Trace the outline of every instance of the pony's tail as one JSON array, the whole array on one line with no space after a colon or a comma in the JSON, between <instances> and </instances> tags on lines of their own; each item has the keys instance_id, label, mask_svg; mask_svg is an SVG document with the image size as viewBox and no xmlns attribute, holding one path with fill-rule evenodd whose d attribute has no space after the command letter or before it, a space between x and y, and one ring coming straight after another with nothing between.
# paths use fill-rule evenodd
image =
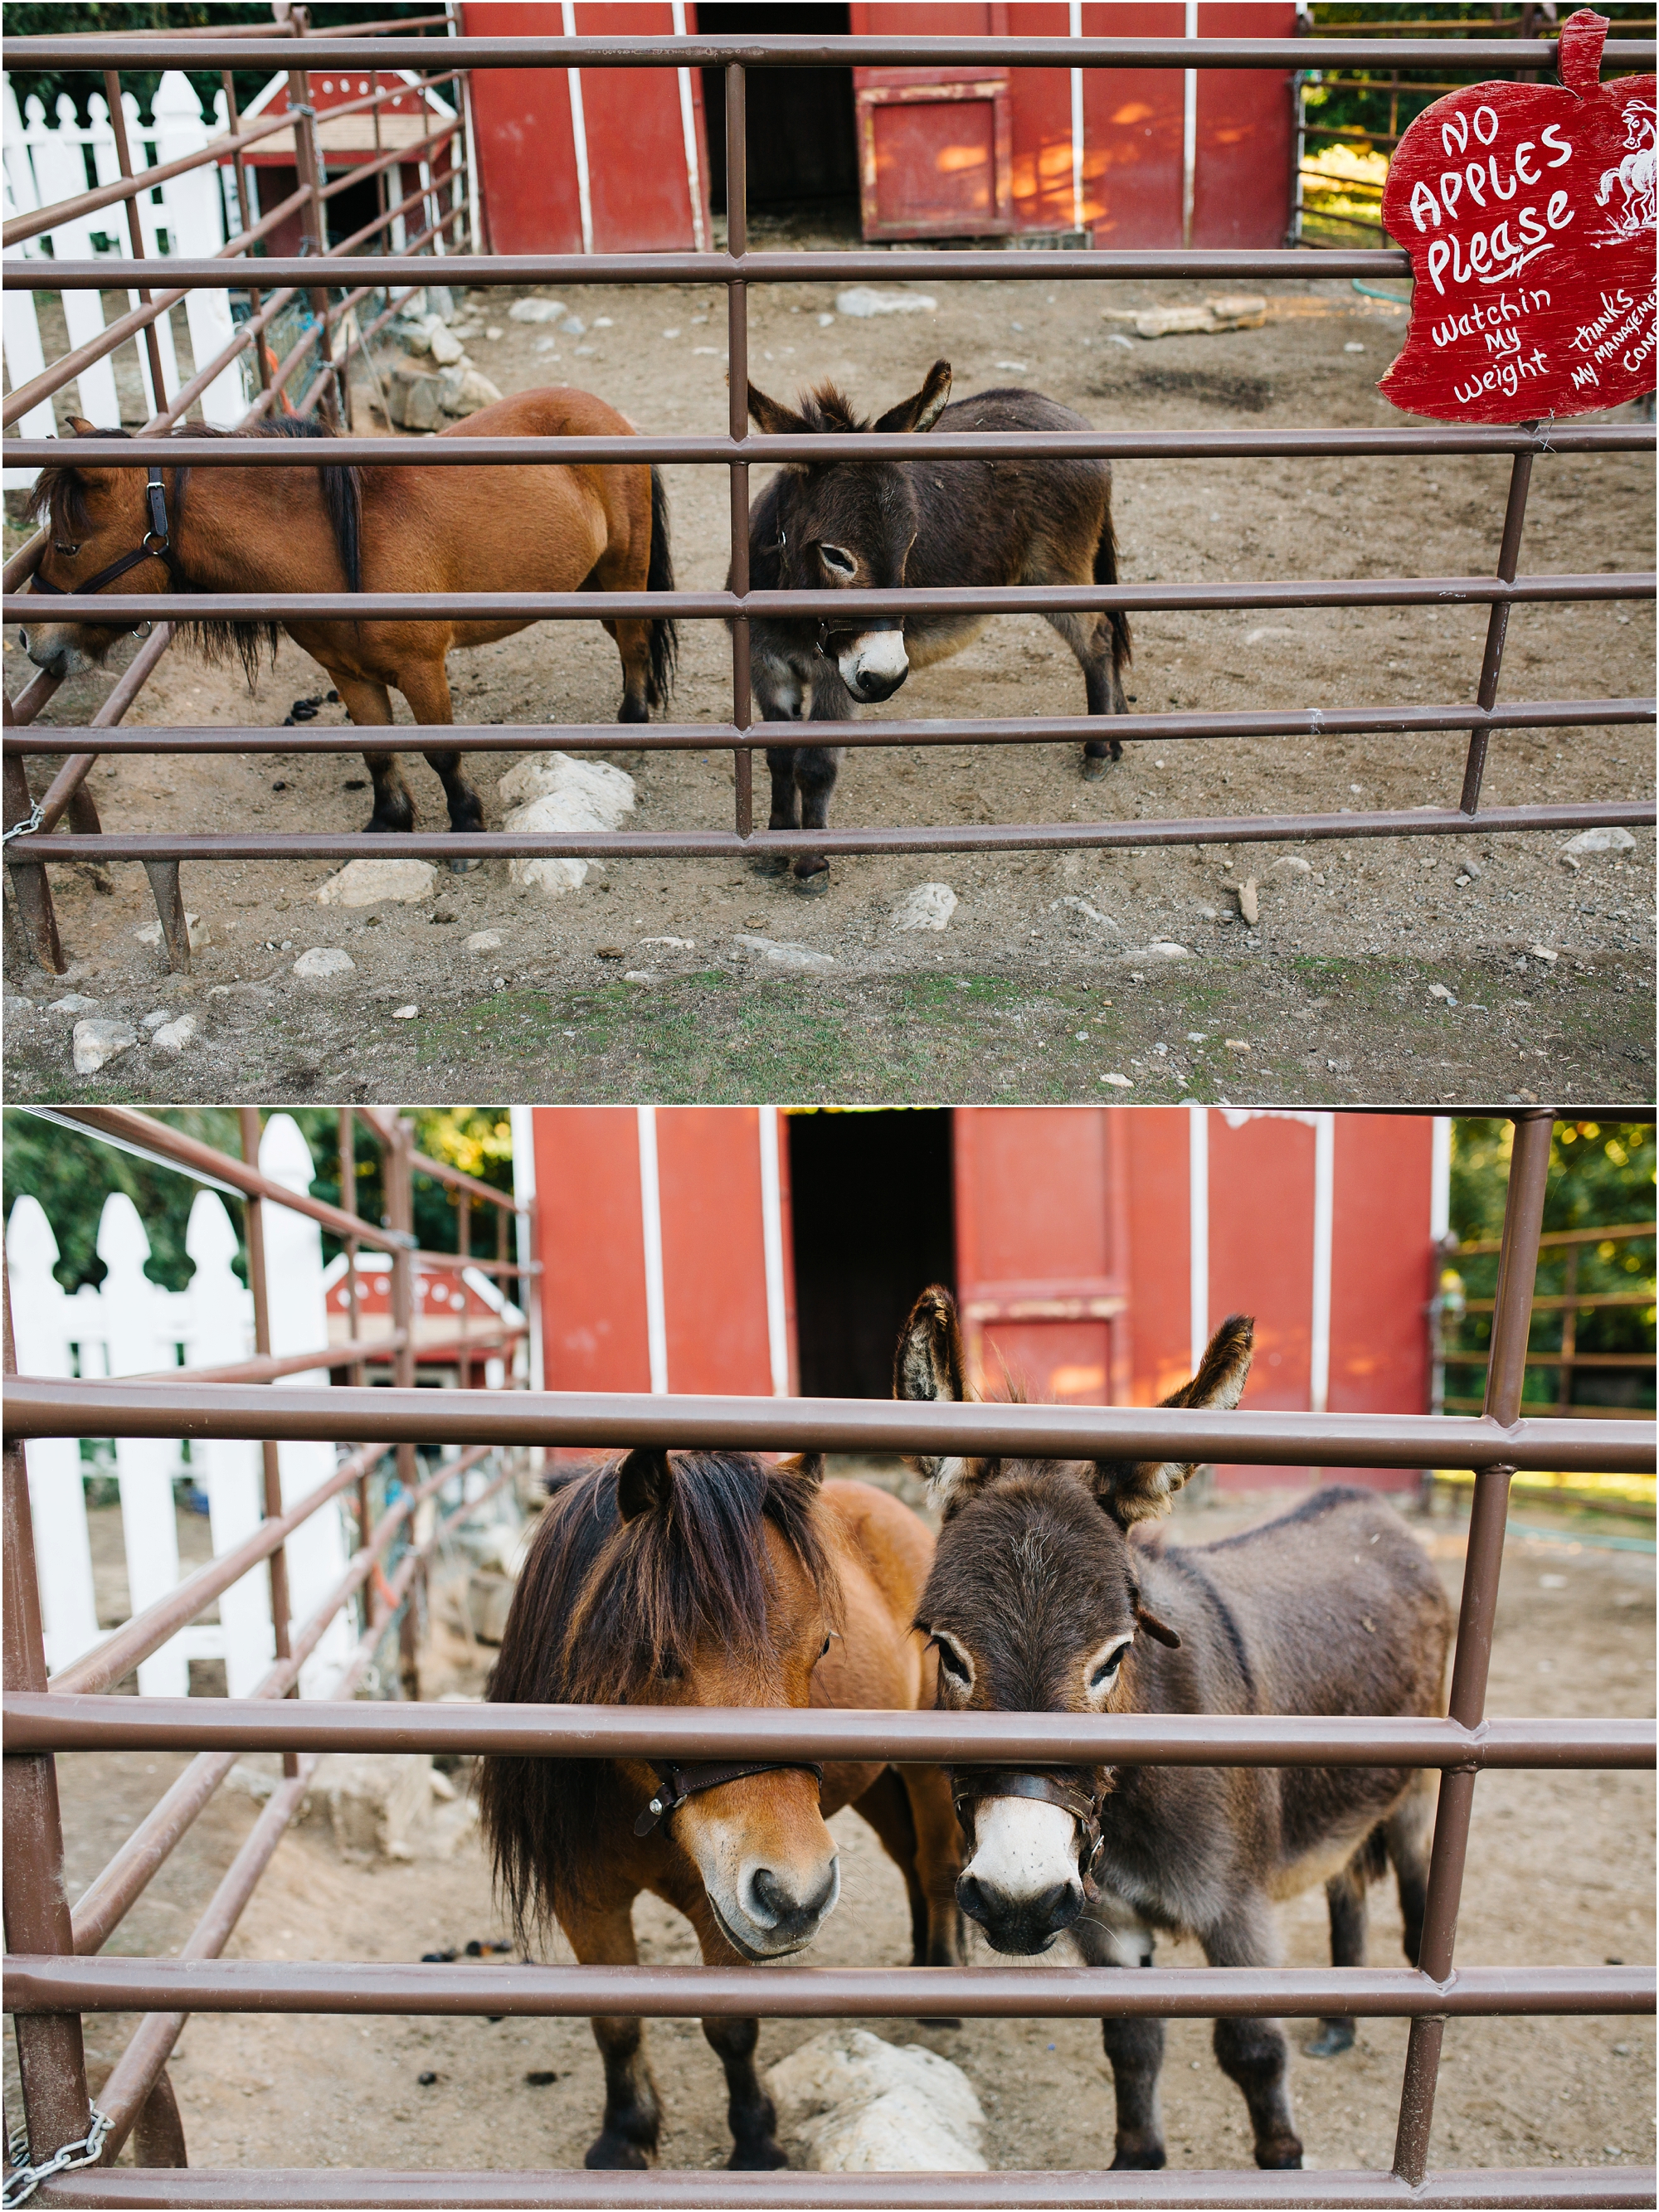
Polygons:
<instances>
[{"instance_id":1,"label":"pony's tail","mask_svg":"<svg viewBox=\"0 0 1659 2212\"><path fill-rule=\"evenodd\" d=\"M651 470L651 541L647 584L651 592L673 590L674 574L670 532L667 495L659 469L653 465ZM678 625L672 618L662 617L651 622L647 697L649 706L659 709L666 708L678 666Z\"/></svg>"},{"instance_id":2,"label":"pony's tail","mask_svg":"<svg viewBox=\"0 0 1659 2212\"><path fill-rule=\"evenodd\" d=\"M1118 582L1117 549L1111 516L1109 497L1094 556L1093 574L1097 584L1113 585ZM1109 611L1107 618L1111 630L1114 673L1116 678L1130 661L1132 647L1127 612L1121 608Z\"/></svg>"}]
</instances>

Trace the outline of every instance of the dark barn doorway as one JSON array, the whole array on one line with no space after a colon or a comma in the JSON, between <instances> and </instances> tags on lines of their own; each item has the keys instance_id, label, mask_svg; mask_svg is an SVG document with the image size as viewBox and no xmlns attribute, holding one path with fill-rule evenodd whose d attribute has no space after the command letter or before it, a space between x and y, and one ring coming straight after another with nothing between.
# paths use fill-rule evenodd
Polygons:
<instances>
[{"instance_id":1,"label":"dark barn doorway","mask_svg":"<svg viewBox=\"0 0 1659 2212\"><path fill-rule=\"evenodd\" d=\"M800 1390L805 1395L890 1397L893 1353L900 1327L920 1291L932 1282L954 1285L954 1227L951 1112L942 1109L898 1112L824 1112L790 1116L788 1131Z\"/></svg>"},{"instance_id":2,"label":"dark barn doorway","mask_svg":"<svg viewBox=\"0 0 1659 2212\"><path fill-rule=\"evenodd\" d=\"M750 72L747 82L748 205L751 211L784 213L810 206L827 211L837 203L856 226L860 185L851 69L766 69ZM810 1L785 6L763 0L698 0L696 27L708 35L846 36L850 33L850 7ZM714 212L725 211L725 85L720 70L703 70L704 112L708 152L710 204Z\"/></svg>"}]
</instances>

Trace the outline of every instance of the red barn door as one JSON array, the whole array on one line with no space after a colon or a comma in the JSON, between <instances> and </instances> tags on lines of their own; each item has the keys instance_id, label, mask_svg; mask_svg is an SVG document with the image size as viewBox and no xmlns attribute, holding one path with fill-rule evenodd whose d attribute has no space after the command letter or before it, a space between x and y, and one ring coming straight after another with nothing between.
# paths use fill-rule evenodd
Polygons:
<instances>
[{"instance_id":1,"label":"red barn door","mask_svg":"<svg viewBox=\"0 0 1659 2212\"><path fill-rule=\"evenodd\" d=\"M958 1296L970 1376L988 1395L1000 1393L1005 1372L1032 1400L1086 1403L1122 1402L1128 1392L1127 1223L1118 1156L1123 1136L1117 1116L1097 1108L957 1108L955 1117L955 1183Z\"/></svg>"}]
</instances>

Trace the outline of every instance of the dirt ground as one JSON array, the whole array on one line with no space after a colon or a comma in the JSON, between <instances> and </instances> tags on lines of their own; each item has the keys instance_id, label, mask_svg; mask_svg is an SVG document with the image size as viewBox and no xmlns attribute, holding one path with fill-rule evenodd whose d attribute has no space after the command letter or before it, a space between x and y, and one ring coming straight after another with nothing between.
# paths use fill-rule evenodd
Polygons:
<instances>
[{"instance_id":1,"label":"dirt ground","mask_svg":"<svg viewBox=\"0 0 1659 2212\"><path fill-rule=\"evenodd\" d=\"M836 860L826 897L726 861L615 861L559 900L509 884L504 862L439 880L434 897L350 914L313 904L330 864L228 863L186 869L185 899L212 935L185 980L134 935L155 916L136 864L53 871L70 977L45 979L10 933L6 957L11 1097L394 1097L464 1091L547 1098L1060 1097L1607 1102L1651 1095L1649 832L1629 851L1563 864L1564 836L1492 836L1468 839ZM1009 381L1039 387L1103 426L1203 429L1402 422L1373 387L1404 337L1405 320L1334 280L1297 289L1316 311L1223 336L1139 340L1101 310L1201 296L1194 287L1043 282L927 287L933 309L854 320L823 284L758 289L750 304L755 377L781 395L829 375L873 413L948 357L958 397ZM1508 476L1501 459L1168 461L1119 464L1115 501L1128 580L1491 573ZM854 751L842 773L836 823L1109 819L1455 804L1466 741L1439 736L1134 744L1103 782L1083 782L1077 744ZM1128 684L1139 711L1427 702L1473 697L1486 635L1481 610L1444 608L1146 615ZM471 295L461 312L471 358L506 392L565 378L602 393L646 430L717 433L725 423L724 301L716 290L587 287L560 295L586 332L508 321L508 295ZM368 811L357 757L237 756L105 763L91 787L112 829L359 830ZM483 722L611 721L621 695L615 652L596 625L547 624L450 661L457 718ZM1544 458L1534 471L1522 571L1645 568L1655 542L1652 466L1638 455ZM1504 696L1638 695L1651 688L1653 609L1640 603L1517 608L1510 629ZM996 623L963 655L911 678L890 709L909 717L1082 712L1082 682L1065 647L1034 617ZM1484 790L1493 804L1605 799L1652 789L1651 733L1638 726L1497 736ZM170 653L128 720L280 724L294 700L325 689L317 666L289 646L251 703L240 678ZM630 827L726 827L732 813L729 755L647 755L617 748L638 790ZM191 1006L203 1038L179 1060L137 1046L88 1079L71 1073L68 991L124 1019ZM727 558L726 477L716 469L669 470L679 581L720 586ZM728 645L718 623L685 625L677 718L729 713ZM959 901L943 934L892 927L905 893L946 880ZM740 934L806 946L834 964L793 973L744 951ZM66 684L46 719L82 723L107 692L109 676ZM331 945L356 963L339 980L304 982L290 972L301 951ZM515 754L475 756L489 827L501 826L495 787ZM409 775L424 821L442 823L439 787L418 759ZM1240 918L1238 886L1260 881L1259 924ZM20 688L23 658L7 634L6 684ZM1190 960L1147 958L1156 940L1185 945Z\"/></svg>"},{"instance_id":2,"label":"dirt ground","mask_svg":"<svg viewBox=\"0 0 1659 2212\"><path fill-rule=\"evenodd\" d=\"M598 2128L601 2069L585 2021L222 2017L191 2022L172 2063L192 2164L213 2167L314 2164L438 2169L576 2166ZM1457 1954L1469 1965L1641 1963L1653 1958L1653 1779L1636 1772L1486 1775L1477 1790ZM1652 2156L1656 2040L1650 2020L1455 2021L1448 2027L1431 2153L1435 2166L1644 2164ZM1650 1553L1590 1547L1559 1516L1550 1534L1510 1534L1500 1598L1488 1709L1507 1715L1650 1714L1654 1707L1654 1563ZM396 1960L505 1933L475 1839L441 1863L352 1864L313 1826L286 1837L229 1947L239 1957ZM955 2031L878 2021L864 2023L893 2042L921 2042L965 2069L988 2113L987 2157L996 2168L1093 2168L1110 2161L1113 2099L1097 2033L1087 2022L968 2022ZM1291 2022L1292 2093L1310 2166L1387 2168L1390 2161L1407 2024L1365 2021L1352 2052L1333 2062L1304 2057L1312 2024ZM1213 2063L1205 2023L1171 2022L1163 2094L1173 2168L1237 2168L1250 2159L1242 2100ZM255 1815L247 1798L221 1794L168 1863L110 1946L120 1954L175 1953ZM60 1761L70 1893L76 1896L184 1762L101 1754ZM908 1920L898 1876L854 1814L833 1823L843 1858L842 1900L808 1963L904 1963ZM663 2165L711 2167L726 2158L723 2082L696 2022L657 2022L648 2031L665 2110ZM1176 1540L1205 1542L1265 1516L1289 1501L1258 1493L1182 1505ZM440 1600L422 1692L478 1692L481 1656L444 1626ZM1286 1962L1312 1966L1328 1960L1323 1897L1317 1891L1280 1908ZM690 1927L647 1899L635 1915L646 1960L693 1960ZM1455 1597L1463 1546L1456 1522L1413 1522ZM1373 1892L1371 1959L1381 1965L1399 1958L1399 1917L1391 1891ZM130 2019L88 2021L94 2085L125 2045ZM822 2028L800 2021L762 2024L762 2060L771 2063ZM1159 1963L1201 1964L1194 1945L1164 1945ZM1529 1504L1528 1526L1551 1517Z\"/></svg>"}]
</instances>

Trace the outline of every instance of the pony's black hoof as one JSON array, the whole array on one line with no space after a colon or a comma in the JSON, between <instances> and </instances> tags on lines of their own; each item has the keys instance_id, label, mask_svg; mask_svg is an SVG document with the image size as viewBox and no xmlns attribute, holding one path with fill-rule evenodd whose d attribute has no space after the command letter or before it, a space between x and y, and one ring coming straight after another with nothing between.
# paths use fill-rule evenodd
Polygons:
<instances>
[{"instance_id":1,"label":"pony's black hoof","mask_svg":"<svg viewBox=\"0 0 1659 2212\"><path fill-rule=\"evenodd\" d=\"M921 2027L937 2030L955 2032L960 2030L963 2021L958 2018L948 2017L918 2017L915 2024Z\"/></svg>"},{"instance_id":2,"label":"pony's black hoof","mask_svg":"<svg viewBox=\"0 0 1659 2212\"><path fill-rule=\"evenodd\" d=\"M825 865L809 874L795 874L793 880L793 888L799 895L805 896L817 896L827 894L830 888L830 872Z\"/></svg>"},{"instance_id":3,"label":"pony's black hoof","mask_svg":"<svg viewBox=\"0 0 1659 2212\"><path fill-rule=\"evenodd\" d=\"M1104 777L1111 763L1108 756L1085 753L1082 759L1081 772L1083 779L1090 781L1099 780Z\"/></svg>"},{"instance_id":4,"label":"pony's black hoof","mask_svg":"<svg viewBox=\"0 0 1659 2212\"><path fill-rule=\"evenodd\" d=\"M415 827L413 817L403 819L386 818L376 814L364 826L363 834L370 834L395 836L410 833Z\"/></svg>"},{"instance_id":5,"label":"pony's black hoof","mask_svg":"<svg viewBox=\"0 0 1659 2212\"><path fill-rule=\"evenodd\" d=\"M649 720L649 710L644 702L624 698L619 708L617 719L619 723L644 723Z\"/></svg>"},{"instance_id":6,"label":"pony's black hoof","mask_svg":"<svg viewBox=\"0 0 1659 2212\"><path fill-rule=\"evenodd\" d=\"M646 2151L638 2145L607 2130L596 2140L585 2154L584 2164L588 2170L647 2170L652 2162Z\"/></svg>"},{"instance_id":7,"label":"pony's black hoof","mask_svg":"<svg viewBox=\"0 0 1659 2212\"><path fill-rule=\"evenodd\" d=\"M1136 2148L1119 2148L1113 2160L1111 2170L1162 2170L1167 2163L1166 2153L1162 2144Z\"/></svg>"},{"instance_id":8,"label":"pony's black hoof","mask_svg":"<svg viewBox=\"0 0 1659 2212\"><path fill-rule=\"evenodd\" d=\"M1315 2058L1329 2059L1344 2054L1353 2047L1356 2038L1355 2027L1352 2020L1322 2021L1319 2033L1305 2046L1305 2056Z\"/></svg>"},{"instance_id":9,"label":"pony's black hoof","mask_svg":"<svg viewBox=\"0 0 1659 2212\"><path fill-rule=\"evenodd\" d=\"M787 2154L774 2139L766 2136L735 2144L728 2162L728 2170L769 2171L787 2168L788 2162Z\"/></svg>"}]
</instances>

